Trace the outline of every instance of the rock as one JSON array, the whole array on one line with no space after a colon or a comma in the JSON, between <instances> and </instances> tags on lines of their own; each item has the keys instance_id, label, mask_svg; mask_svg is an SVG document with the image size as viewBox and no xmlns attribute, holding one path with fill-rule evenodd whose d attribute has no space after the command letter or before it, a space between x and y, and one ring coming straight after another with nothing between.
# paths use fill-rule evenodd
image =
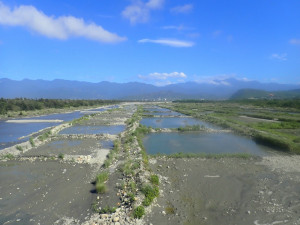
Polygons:
<instances>
[{"instance_id":1,"label":"rock","mask_svg":"<svg viewBox=\"0 0 300 225\"><path fill-rule=\"evenodd\" d=\"M120 225L120 223L119 222L115 222L115 225Z\"/></svg>"},{"instance_id":2,"label":"rock","mask_svg":"<svg viewBox=\"0 0 300 225\"><path fill-rule=\"evenodd\" d=\"M113 220L113 222L118 222L119 221L119 217L114 217Z\"/></svg>"},{"instance_id":3,"label":"rock","mask_svg":"<svg viewBox=\"0 0 300 225\"><path fill-rule=\"evenodd\" d=\"M101 214L101 219L104 219L108 217L108 214Z\"/></svg>"},{"instance_id":4,"label":"rock","mask_svg":"<svg viewBox=\"0 0 300 225\"><path fill-rule=\"evenodd\" d=\"M250 215L251 213L251 211L247 211L247 214Z\"/></svg>"}]
</instances>

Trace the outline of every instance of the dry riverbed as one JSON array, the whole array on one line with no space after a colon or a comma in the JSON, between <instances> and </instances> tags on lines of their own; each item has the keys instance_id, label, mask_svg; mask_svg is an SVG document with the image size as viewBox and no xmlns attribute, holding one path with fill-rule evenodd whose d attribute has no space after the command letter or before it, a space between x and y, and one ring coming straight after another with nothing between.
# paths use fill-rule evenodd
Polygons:
<instances>
[{"instance_id":1,"label":"dry riverbed","mask_svg":"<svg viewBox=\"0 0 300 225\"><path fill-rule=\"evenodd\" d=\"M237 158L207 159L175 159L159 158L151 160L151 166L154 172L159 174L161 181L160 187L161 193L156 205L152 208L152 212L145 217L146 223L159 224L238 224L248 225L300 224L300 199L299 195L300 187L300 172L299 167L300 161L300 157L280 156L275 157L244 159ZM282 161L288 164L294 162L291 166L283 166Z\"/></svg>"}]
</instances>

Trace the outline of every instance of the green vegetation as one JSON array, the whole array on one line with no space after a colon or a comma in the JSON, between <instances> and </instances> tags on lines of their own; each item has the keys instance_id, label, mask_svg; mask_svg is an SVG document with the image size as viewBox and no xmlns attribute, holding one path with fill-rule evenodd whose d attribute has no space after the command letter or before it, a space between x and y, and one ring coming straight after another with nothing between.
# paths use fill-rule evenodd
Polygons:
<instances>
[{"instance_id":1,"label":"green vegetation","mask_svg":"<svg viewBox=\"0 0 300 225\"><path fill-rule=\"evenodd\" d=\"M125 176L134 175L134 170L138 168L138 166L137 168L135 163L134 165L132 160L127 160L129 161L126 161L120 169L122 171Z\"/></svg>"},{"instance_id":2,"label":"green vegetation","mask_svg":"<svg viewBox=\"0 0 300 225\"><path fill-rule=\"evenodd\" d=\"M143 140L144 135L150 132L151 128L149 128L143 125L139 124L139 128L138 126L135 131L132 134L132 136L135 136L139 145L139 146L141 149L141 151L143 162L147 168L149 162L148 161L148 156L144 147L143 143L142 139Z\"/></svg>"},{"instance_id":3,"label":"green vegetation","mask_svg":"<svg viewBox=\"0 0 300 225\"><path fill-rule=\"evenodd\" d=\"M103 172L99 174L96 177L96 185L95 183L97 193L101 193L102 194L106 192L107 191L107 187L105 183L103 183L107 181L109 176L108 172Z\"/></svg>"},{"instance_id":4,"label":"green vegetation","mask_svg":"<svg viewBox=\"0 0 300 225\"><path fill-rule=\"evenodd\" d=\"M118 139L114 141L114 147L109 153L107 156L107 158L104 162L103 166L105 167L103 168L108 168L110 166L114 159L117 155L119 152L121 147L121 143L119 139Z\"/></svg>"},{"instance_id":5,"label":"green vegetation","mask_svg":"<svg viewBox=\"0 0 300 225\"><path fill-rule=\"evenodd\" d=\"M176 129L180 132L193 131L200 131L205 130L205 126L201 125L191 125L193 126L188 125L184 127L180 127Z\"/></svg>"},{"instance_id":6,"label":"green vegetation","mask_svg":"<svg viewBox=\"0 0 300 225\"><path fill-rule=\"evenodd\" d=\"M155 198L159 196L159 190L157 186L152 187L151 185L147 184L143 186L141 190L144 195L145 195L145 200L144 198L143 204L144 206L148 206L152 203Z\"/></svg>"},{"instance_id":7,"label":"green vegetation","mask_svg":"<svg viewBox=\"0 0 300 225\"><path fill-rule=\"evenodd\" d=\"M96 115L95 114L91 114L89 115L85 115L77 119L72 120L70 123L72 125L78 124L82 124L82 122L88 120L92 117Z\"/></svg>"},{"instance_id":8,"label":"green vegetation","mask_svg":"<svg viewBox=\"0 0 300 225\"><path fill-rule=\"evenodd\" d=\"M47 140L46 139L51 135L51 131L48 131L44 133L37 138L41 141Z\"/></svg>"},{"instance_id":9,"label":"green vegetation","mask_svg":"<svg viewBox=\"0 0 300 225\"><path fill-rule=\"evenodd\" d=\"M300 154L300 144L297 140L300 135L300 99L274 100L260 99L262 100L247 100L225 101L198 101L178 102L163 106L187 115L207 121L228 129L228 128L240 134L252 137L256 142L267 145L279 150L292 153Z\"/></svg>"},{"instance_id":10,"label":"green vegetation","mask_svg":"<svg viewBox=\"0 0 300 225\"><path fill-rule=\"evenodd\" d=\"M133 214L134 218L138 218L138 219L142 218L145 213L145 210L143 206L139 206L134 209L134 213Z\"/></svg>"},{"instance_id":11,"label":"green vegetation","mask_svg":"<svg viewBox=\"0 0 300 225\"><path fill-rule=\"evenodd\" d=\"M64 154L63 153L59 153L58 158L63 160L64 158Z\"/></svg>"},{"instance_id":12,"label":"green vegetation","mask_svg":"<svg viewBox=\"0 0 300 225\"><path fill-rule=\"evenodd\" d=\"M98 212L101 214L111 214L116 212L116 207L113 207L107 206L103 208Z\"/></svg>"},{"instance_id":13,"label":"green vegetation","mask_svg":"<svg viewBox=\"0 0 300 225\"><path fill-rule=\"evenodd\" d=\"M102 183L108 180L109 175L108 172L103 172L101 173L96 176L96 182L98 183Z\"/></svg>"},{"instance_id":14,"label":"green vegetation","mask_svg":"<svg viewBox=\"0 0 300 225\"><path fill-rule=\"evenodd\" d=\"M23 114L22 110L23 111L29 111L47 109L53 108L56 109L71 108L71 107L75 108L80 107L92 107L110 104L114 104L118 103L118 101L108 100L74 100L52 99L36 99L38 100L32 99L21 98L11 99L7 99L1 98L0 101L0 115L10 114L8 113L11 112L20 112L19 114Z\"/></svg>"},{"instance_id":15,"label":"green vegetation","mask_svg":"<svg viewBox=\"0 0 300 225\"><path fill-rule=\"evenodd\" d=\"M97 202L93 202L95 203L92 203L91 207L93 211L94 212L102 214L111 214L116 212L116 207L105 206L104 208L100 209L99 204Z\"/></svg>"},{"instance_id":16,"label":"green vegetation","mask_svg":"<svg viewBox=\"0 0 300 225\"><path fill-rule=\"evenodd\" d=\"M22 146L17 145L16 148L18 150L22 152L23 150Z\"/></svg>"},{"instance_id":17,"label":"green vegetation","mask_svg":"<svg viewBox=\"0 0 300 225\"><path fill-rule=\"evenodd\" d=\"M14 155L10 154L6 154L2 156L2 159L7 159L11 160L15 158Z\"/></svg>"},{"instance_id":18,"label":"green vegetation","mask_svg":"<svg viewBox=\"0 0 300 225\"><path fill-rule=\"evenodd\" d=\"M96 183L96 189L97 193L103 194L103 193L107 192L107 188L106 184L102 183Z\"/></svg>"},{"instance_id":19,"label":"green vegetation","mask_svg":"<svg viewBox=\"0 0 300 225\"><path fill-rule=\"evenodd\" d=\"M150 180L151 184L155 185L159 185L159 180L158 176L154 174L155 175L151 175L150 178Z\"/></svg>"},{"instance_id":20,"label":"green vegetation","mask_svg":"<svg viewBox=\"0 0 300 225\"><path fill-rule=\"evenodd\" d=\"M32 147L35 147L35 144L33 138L34 137L30 137L29 141Z\"/></svg>"}]
</instances>

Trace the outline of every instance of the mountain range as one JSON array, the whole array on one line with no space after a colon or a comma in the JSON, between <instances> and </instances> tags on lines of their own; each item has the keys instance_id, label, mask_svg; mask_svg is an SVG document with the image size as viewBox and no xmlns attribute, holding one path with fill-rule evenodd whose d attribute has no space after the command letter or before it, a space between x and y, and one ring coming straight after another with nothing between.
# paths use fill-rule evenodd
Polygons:
<instances>
[{"instance_id":1,"label":"mountain range","mask_svg":"<svg viewBox=\"0 0 300 225\"><path fill-rule=\"evenodd\" d=\"M42 80L32 80L26 79L19 81L4 78L0 78L0 97L5 98L16 98L20 97L25 98L40 98L63 99L109 99L132 100L153 100L166 99L170 100L179 99L228 99L240 89L252 89L261 90L269 92L280 91L284 91L296 89L300 89L300 85L272 83L263 83L256 81L246 81L233 78L227 79L221 82L203 83L191 82L172 84L160 87L149 84L136 82L122 83L117 83L104 81L97 83L78 81L73 81L57 79L52 81Z\"/></svg>"}]
</instances>

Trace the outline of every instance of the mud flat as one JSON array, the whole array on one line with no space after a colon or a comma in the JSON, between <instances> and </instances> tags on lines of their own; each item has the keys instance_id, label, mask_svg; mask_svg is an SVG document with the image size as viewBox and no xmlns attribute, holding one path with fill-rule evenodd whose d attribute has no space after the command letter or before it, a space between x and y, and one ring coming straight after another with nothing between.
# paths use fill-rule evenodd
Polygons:
<instances>
[{"instance_id":1,"label":"mud flat","mask_svg":"<svg viewBox=\"0 0 300 225\"><path fill-rule=\"evenodd\" d=\"M300 186L300 170L298 169L300 161L299 157L281 156L273 156L275 157L243 159L239 158L224 158L218 159L214 158L182 159L171 159L163 157L152 159L150 162L152 170L159 175L161 179L160 188L161 192L156 205L152 207L152 212L145 217L146 223L159 224L242 224L246 225L287 224L300 224L300 200L299 196ZM283 166L279 158L281 158L290 166Z\"/></svg>"},{"instance_id":2,"label":"mud flat","mask_svg":"<svg viewBox=\"0 0 300 225\"><path fill-rule=\"evenodd\" d=\"M0 178L1 182L0 189L0 224L53 224L62 217L66 216L75 218L78 222L84 220L84 218L90 214L90 207L93 196L86 190L92 190L93 186L90 182L92 177L90 165L84 164L79 166L75 164L62 163L55 161L49 161L46 163L42 161L36 161L32 162L9 161L7 162L0 162Z\"/></svg>"}]
</instances>

